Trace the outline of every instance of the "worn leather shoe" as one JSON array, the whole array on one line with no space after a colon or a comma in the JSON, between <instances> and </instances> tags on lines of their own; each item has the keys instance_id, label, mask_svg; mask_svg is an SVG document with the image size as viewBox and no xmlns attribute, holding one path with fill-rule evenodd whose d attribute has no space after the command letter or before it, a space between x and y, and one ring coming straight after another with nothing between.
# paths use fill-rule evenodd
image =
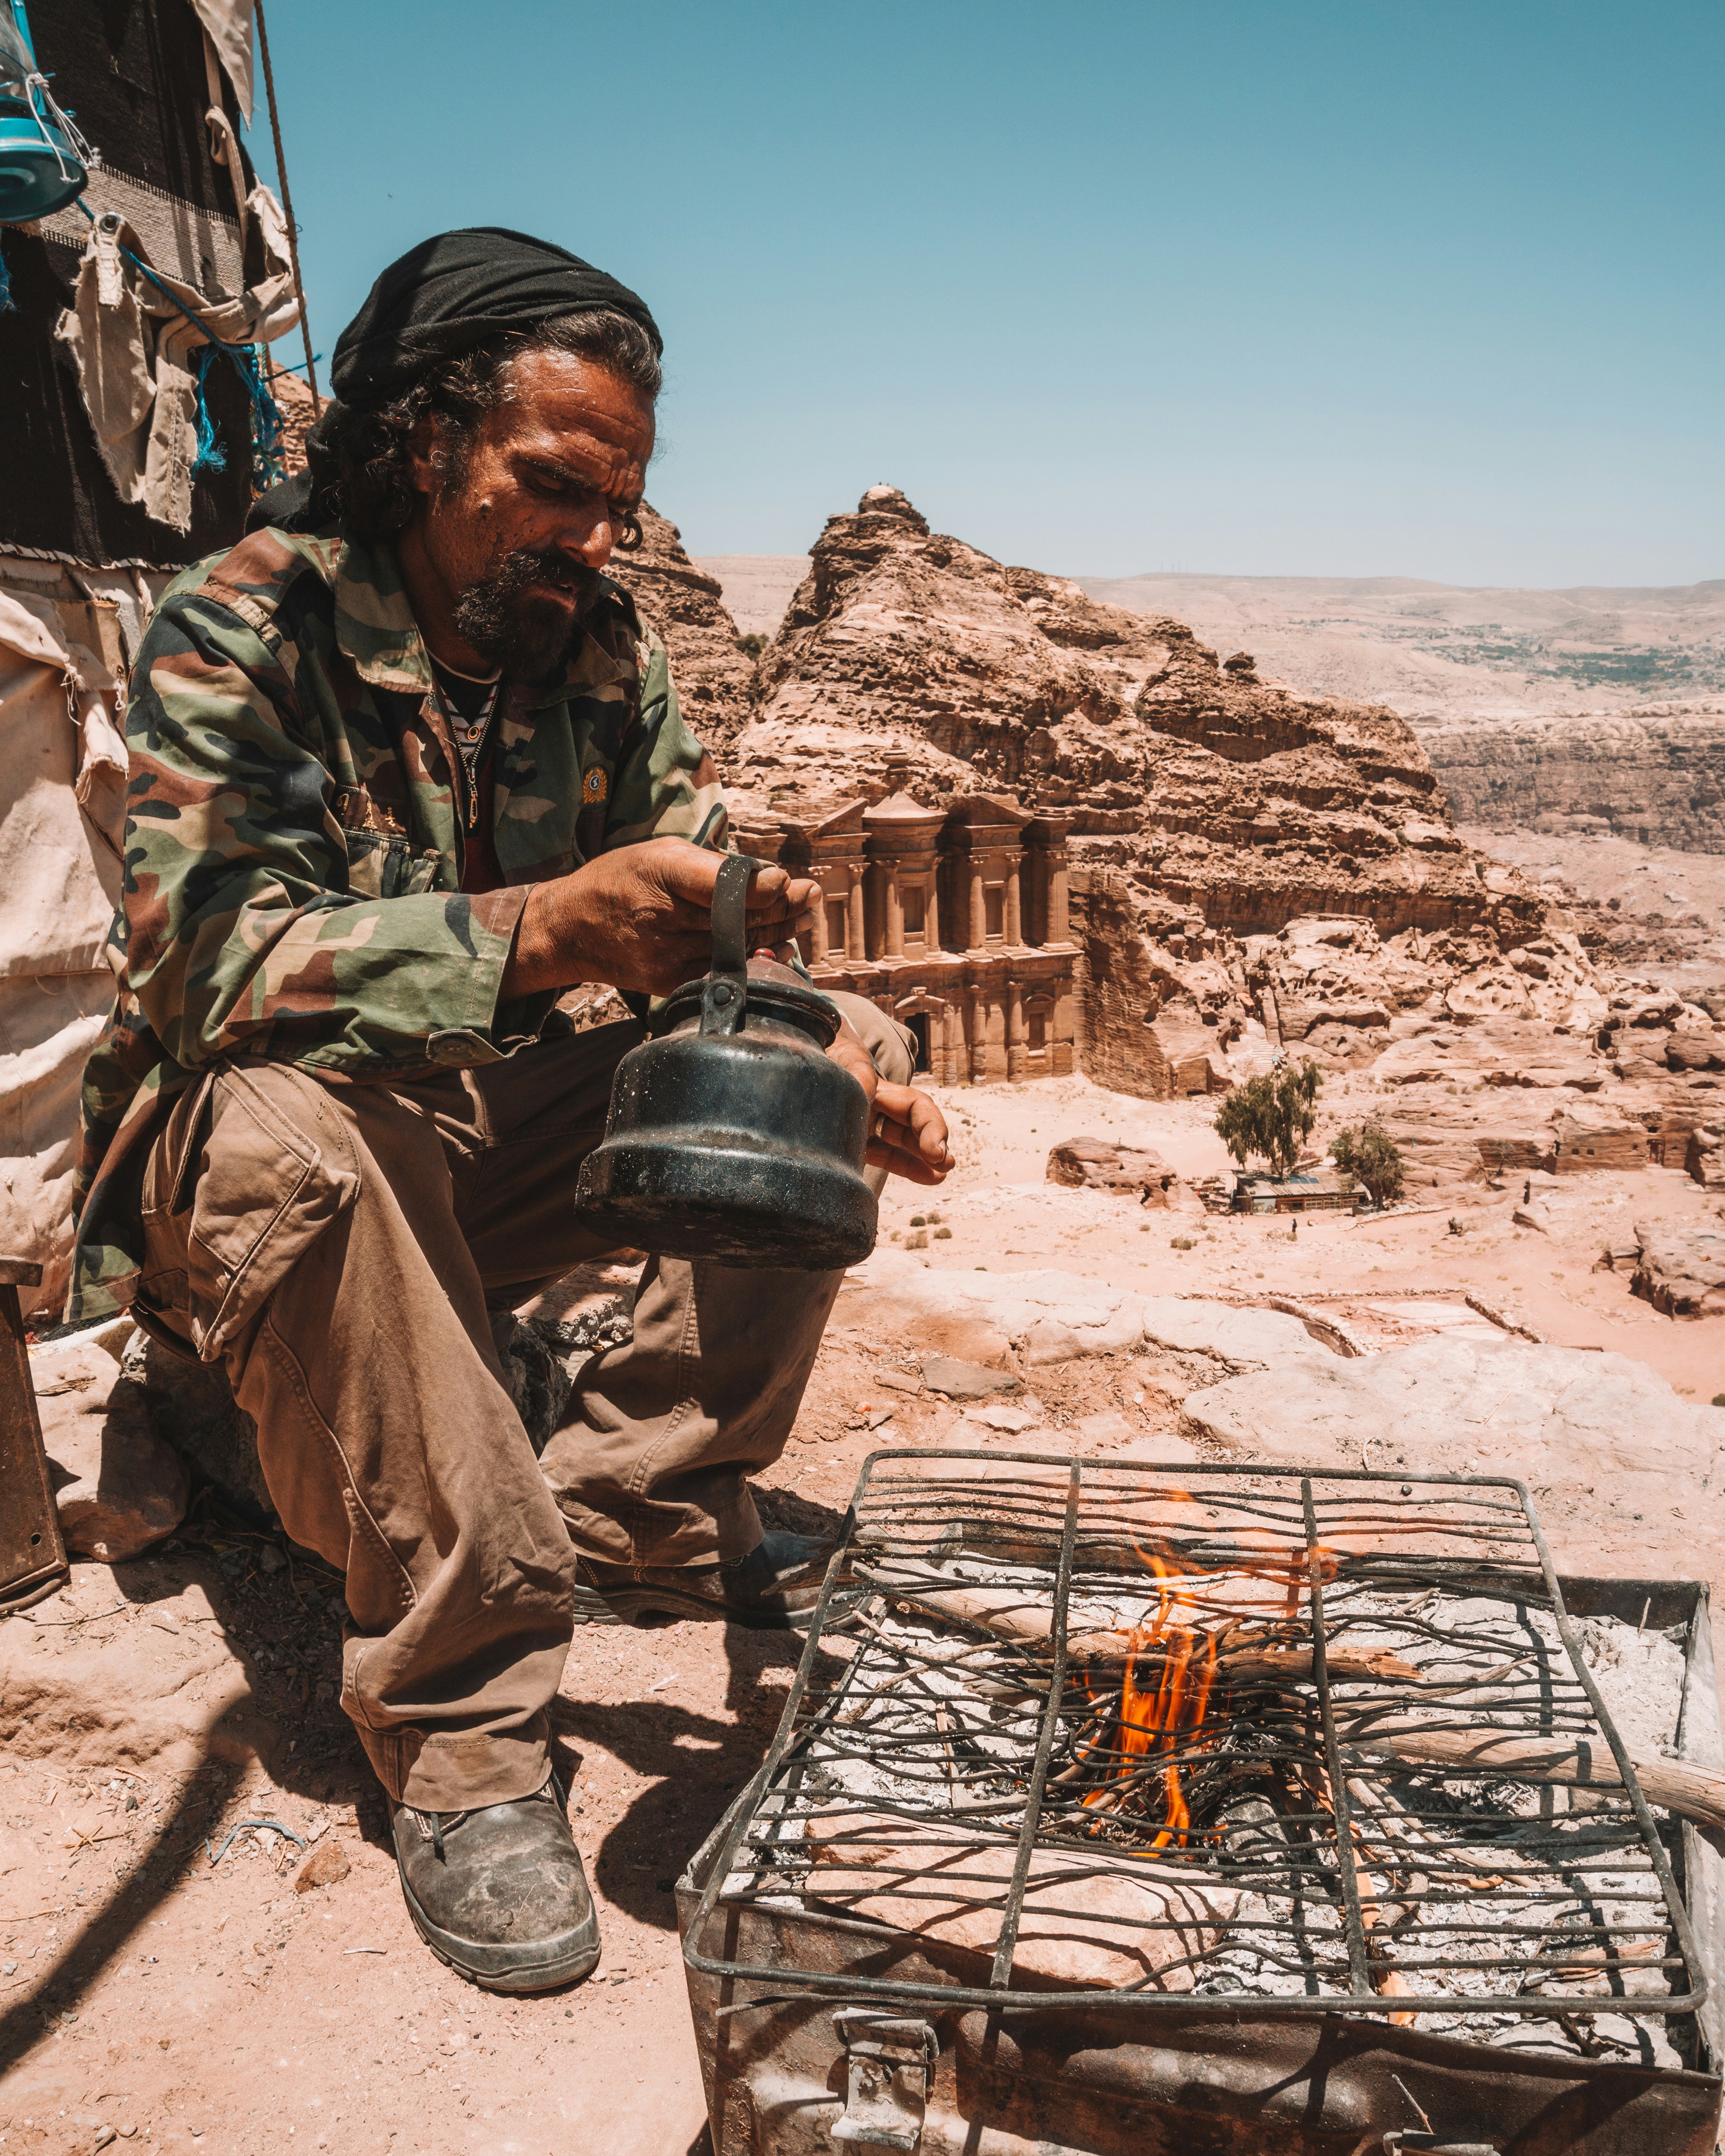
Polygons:
<instances>
[{"instance_id":1,"label":"worn leather shoe","mask_svg":"<svg viewBox=\"0 0 1725 2156\"><path fill-rule=\"evenodd\" d=\"M538 1992L571 1984L589 1974L601 1957L598 1917L554 1777L532 1797L461 1812L428 1813L400 1804L393 1812L393 1838L404 1897L413 1923L433 1952L458 1974L485 1989L513 1993Z\"/></svg>"},{"instance_id":2,"label":"worn leather shoe","mask_svg":"<svg viewBox=\"0 0 1725 2156\"><path fill-rule=\"evenodd\" d=\"M817 1602L832 1542L774 1530L743 1558L706 1566L648 1567L605 1563L583 1557L577 1560L576 1623L639 1623L655 1616L734 1623L750 1629L785 1630L806 1624Z\"/></svg>"}]
</instances>

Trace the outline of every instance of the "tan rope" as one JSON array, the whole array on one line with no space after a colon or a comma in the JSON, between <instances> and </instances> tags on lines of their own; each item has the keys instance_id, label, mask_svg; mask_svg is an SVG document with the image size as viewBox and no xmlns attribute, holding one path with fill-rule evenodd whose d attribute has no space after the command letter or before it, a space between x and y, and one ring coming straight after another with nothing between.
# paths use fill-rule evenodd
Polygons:
<instances>
[{"instance_id":1,"label":"tan rope","mask_svg":"<svg viewBox=\"0 0 1725 2156\"><path fill-rule=\"evenodd\" d=\"M262 0L254 0L254 13L262 59L278 176L280 180L295 289L300 305L308 380L316 411L321 407L297 241L297 234L285 163Z\"/></svg>"}]
</instances>

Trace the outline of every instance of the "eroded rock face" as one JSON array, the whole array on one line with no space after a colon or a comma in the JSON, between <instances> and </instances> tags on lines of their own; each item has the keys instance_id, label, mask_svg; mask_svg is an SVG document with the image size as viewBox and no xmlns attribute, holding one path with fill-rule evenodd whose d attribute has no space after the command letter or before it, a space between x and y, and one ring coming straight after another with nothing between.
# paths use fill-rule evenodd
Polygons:
<instances>
[{"instance_id":1,"label":"eroded rock face","mask_svg":"<svg viewBox=\"0 0 1725 2156\"><path fill-rule=\"evenodd\" d=\"M1423 730L1421 738L1463 821L1490 827L1606 834L1687 851L1725 852L1725 706L1711 704L1633 715L1602 714L1522 725Z\"/></svg>"},{"instance_id":2,"label":"eroded rock face","mask_svg":"<svg viewBox=\"0 0 1725 2156\"><path fill-rule=\"evenodd\" d=\"M1091 1188L1138 1196L1143 1204L1167 1205L1178 1190L1180 1178L1153 1149L1125 1146L1111 1140L1081 1137L1060 1142L1049 1153L1046 1170L1047 1180L1068 1188Z\"/></svg>"},{"instance_id":3,"label":"eroded rock face","mask_svg":"<svg viewBox=\"0 0 1725 2156\"><path fill-rule=\"evenodd\" d=\"M1636 1246L1630 1291L1669 1316L1688 1318L1725 1315L1725 1225L1718 1222L1655 1219L1635 1224Z\"/></svg>"},{"instance_id":4,"label":"eroded rock face","mask_svg":"<svg viewBox=\"0 0 1725 2156\"><path fill-rule=\"evenodd\" d=\"M606 572L630 592L644 617L665 640L683 714L704 747L721 762L738 731L747 721L754 673L754 660L738 648L738 628L725 606L719 582L694 563L685 550L678 528L644 504L639 514L644 543L638 551L614 555Z\"/></svg>"}]
</instances>

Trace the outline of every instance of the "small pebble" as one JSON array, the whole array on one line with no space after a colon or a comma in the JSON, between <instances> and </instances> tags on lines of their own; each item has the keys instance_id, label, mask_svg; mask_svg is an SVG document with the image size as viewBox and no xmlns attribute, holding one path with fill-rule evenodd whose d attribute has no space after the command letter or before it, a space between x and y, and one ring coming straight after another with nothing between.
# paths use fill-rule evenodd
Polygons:
<instances>
[{"instance_id":1,"label":"small pebble","mask_svg":"<svg viewBox=\"0 0 1725 2156\"><path fill-rule=\"evenodd\" d=\"M111 2126L105 2125L95 2134L92 2146L98 2151L108 2146L116 2138L116 2129Z\"/></svg>"},{"instance_id":2,"label":"small pebble","mask_svg":"<svg viewBox=\"0 0 1725 2156\"><path fill-rule=\"evenodd\" d=\"M286 1561L282 1553L274 1544L264 1544L259 1553L259 1568L267 1574L272 1574L285 1568Z\"/></svg>"},{"instance_id":3,"label":"small pebble","mask_svg":"<svg viewBox=\"0 0 1725 2156\"><path fill-rule=\"evenodd\" d=\"M17 1961L9 1960L0 1964L0 1975L9 1977L15 1974L18 1967Z\"/></svg>"}]
</instances>

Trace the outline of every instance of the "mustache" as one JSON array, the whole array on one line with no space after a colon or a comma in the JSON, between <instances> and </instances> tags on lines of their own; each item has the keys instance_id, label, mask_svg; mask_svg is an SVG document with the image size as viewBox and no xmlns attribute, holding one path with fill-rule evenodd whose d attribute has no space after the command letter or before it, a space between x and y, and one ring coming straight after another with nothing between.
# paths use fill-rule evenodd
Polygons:
<instances>
[{"instance_id":1,"label":"mustache","mask_svg":"<svg viewBox=\"0 0 1725 2156\"><path fill-rule=\"evenodd\" d=\"M579 624L598 595L601 581L598 572L557 553L518 548L502 557L486 576L467 587L459 595L454 612L455 626L471 646L489 660L509 665L527 679L547 678L566 658L580 633ZM535 588L547 586L567 593L577 602L574 624L551 620L532 603Z\"/></svg>"},{"instance_id":2,"label":"mustache","mask_svg":"<svg viewBox=\"0 0 1725 2156\"><path fill-rule=\"evenodd\" d=\"M519 548L504 556L484 583L500 599L512 600L521 598L535 585L547 585L579 595L592 592L598 584L598 572L572 562L562 554Z\"/></svg>"}]
</instances>

